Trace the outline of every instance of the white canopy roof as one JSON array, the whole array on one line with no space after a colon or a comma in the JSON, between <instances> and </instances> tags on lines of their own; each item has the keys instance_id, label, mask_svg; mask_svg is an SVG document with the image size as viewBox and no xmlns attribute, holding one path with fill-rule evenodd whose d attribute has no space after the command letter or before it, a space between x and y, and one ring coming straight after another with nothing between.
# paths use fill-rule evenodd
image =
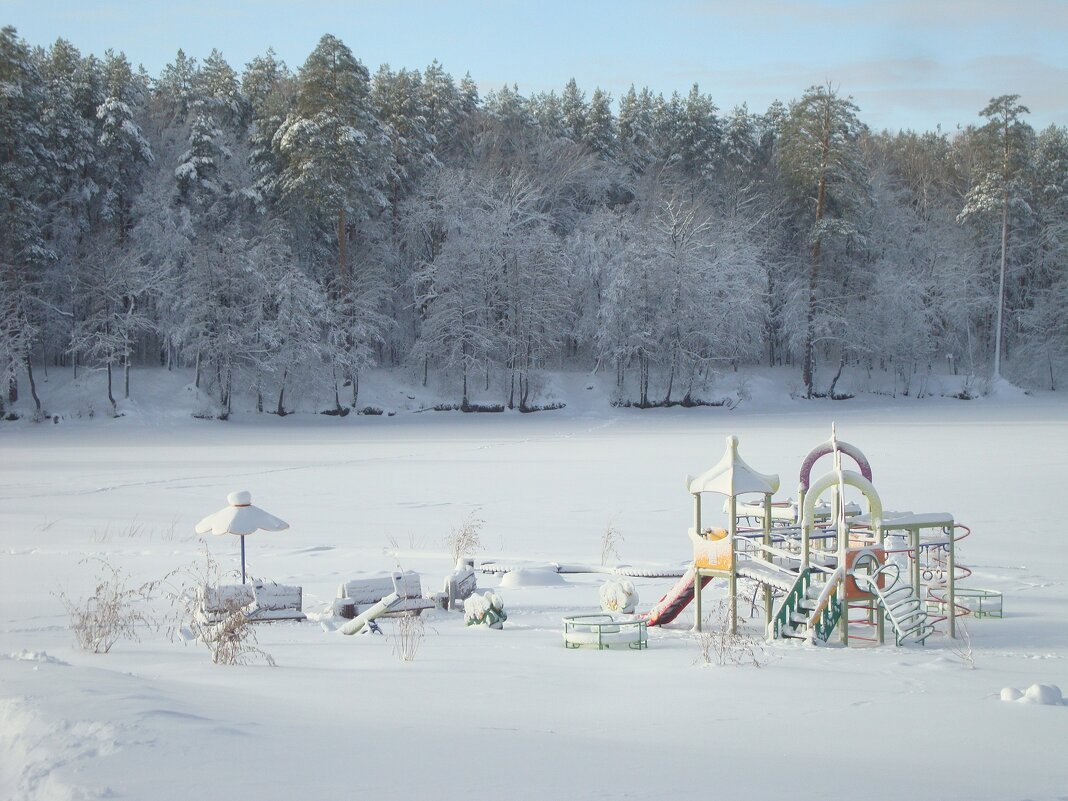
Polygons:
<instances>
[{"instance_id":1,"label":"white canopy roof","mask_svg":"<svg viewBox=\"0 0 1068 801\"><path fill-rule=\"evenodd\" d=\"M738 440L732 435L726 438L727 449L720 461L713 467L696 478L687 477L687 487L690 493L715 492L730 497L748 493L772 494L778 490L780 481L777 475L762 474L754 470L741 459L737 452Z\"/></svg>"},{"instance_id":2,"label":"white canopy roof","mask_svg":"<svg viewBox=\"0 0 1068 801\"><path fill-rule=\"evenodd\" d=\"M195 527L196 533L201 534L211 533L215 535L233 534L242 536L250 534L260 529L272 531L277 531L289 528L289 524L282 520L251 504L251 494L247 491L239 491L228 494L227 500L230 505L202 519Z\"/></svg>"}]
</instances>

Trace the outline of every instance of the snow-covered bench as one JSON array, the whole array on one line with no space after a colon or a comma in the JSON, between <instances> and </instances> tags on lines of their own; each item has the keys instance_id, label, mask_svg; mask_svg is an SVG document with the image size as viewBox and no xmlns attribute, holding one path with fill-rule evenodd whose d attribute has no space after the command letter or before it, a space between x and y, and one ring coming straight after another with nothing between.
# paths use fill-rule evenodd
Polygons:
<instances>
[{"instance_id":1,"label":"snow-covered bench","mask_svg":"<svg viewBox=\"0 0 1068 801\"><path fill-rule=\"evenodd\" d=\"M237 609L243 610L248 618L256 623L283 620L303 620L307 617L302 610L302 587L255 580L249 584L221 585L215 587L203 586L198 589L198 604L200 615L205 622L215 624Z\"/></svg>"},{"instance_id":2,"label":"snow-covered bench","mask_svg":"<svg viewBox=\"0 0 1068 801\"><path fill-rule=\"evenodd\" d=\"M434 608L435 603L432 599L423 597L419 574L411 571L401 573L389 574L353 580L341 584L338 589L338 597L334 600L333 610L336 615L350 619L354 618L392 593L398 593L398 602L392 605L386 616L394 616L406 613L420 614L424 609Z\"/></svg>"}]
</instances>

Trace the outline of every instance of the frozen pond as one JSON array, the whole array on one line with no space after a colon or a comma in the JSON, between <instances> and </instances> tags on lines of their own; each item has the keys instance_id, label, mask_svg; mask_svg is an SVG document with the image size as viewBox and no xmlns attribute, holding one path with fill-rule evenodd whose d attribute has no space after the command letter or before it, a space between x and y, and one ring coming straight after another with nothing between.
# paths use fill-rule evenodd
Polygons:
<instances>
[{"instance_id":1,"label":"frozen pond","mask_svg":"<svg viewBox=\"0 0 1068 801\"><path fill-rule=\"evenodd\" d=\"M1068 402L1055 396L967 402L864 399L736 409L615 410L594 404L534 415L425 414L352 420L240 417L226 424L180 418L5 427L0 433L0 796L13 799L230 797L235 798L684 798L708 791L730 798L824 798L845 786L870 798L1062 799L1068 784L1063 754L1068 708L1003 703L1001 689L1047 682L1068 690L1068 554L1061 510L1068 476ZM605 526L615 527L619 562L668 568L686 564L691 507L683 482L719 460L726 435L735 434L748 464L782 478L781 498L794 493L804 454L829 436L832 417L841 437L866 452L886 507L921 512L949 511L973 529L958 555L974 572L965 585L1004 593L1005 618L969 622L970 648L935 635L925 647L812 647L778 641L767 648L762 667L702 667L688 612L666 629L651 629L648 651L568 651L562 646L561 616L596 611L602 577L578 574L550 587L520 582L500 590L509 616L503 631L467 629L458 613L431 612L416 660L402 664L389 636L343 637L320 624L341 581L400 567L421 572L424 589L437 590L451 566L442 539L472 513L483 520L481 558L600 564ZM83 596L94 586L94 568L78 560L98 554L142 582L197 559L201 542L192 526L239 488L292 525L288 531L255 534L247 541L250 573L303 588L309 622L263 625L259 641L278 666L213 667L205 650L149 631L101 656L76 650L57 591ZM670 588L672 579L635 579L642 610ZM238 569L238 542L230 536L207 542L227 570ZM710 606L726 592L713 582L705 597ZM480 576L481 588L498 587L498 576Z\"/></svg>"}]
</instances>

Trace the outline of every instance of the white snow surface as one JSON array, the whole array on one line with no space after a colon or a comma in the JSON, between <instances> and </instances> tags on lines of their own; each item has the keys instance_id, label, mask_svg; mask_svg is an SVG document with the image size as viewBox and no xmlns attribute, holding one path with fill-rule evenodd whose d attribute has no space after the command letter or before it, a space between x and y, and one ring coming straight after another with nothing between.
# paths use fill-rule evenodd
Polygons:
<instances>
[{"instance_id":1,"label":"white snow surface","mask_svg":"<svg viewBox=\"0 0 1068 801\"><path fill-rule=\"evenodd\" d=\"M0 798L14 801L350 798L653 799L698 797L820 799L859 792L867 799L1062 800L1068 796L1068 706L1048 703L1060 690L1034 689L1031 703L1001 703L1002 688L1068 687L1068 553L1062 500L1068 489L1068 397L1003 391L971 401L860 396L845 402L793 400L773 375L750 378L748 399L735 407L654 410L614 409L586 375L553 379L566 409L529 415L434 413L334 417L236 414L229 422L192 419L196 392L137 374L142 400L122 403L120 418L61 413L59 424L0 423ZM967 641L933 635L925 647L771 644L763 667L702 666L690 609L665 629L650 629L648 651L564 649L561 617L596 612L603 575L566 574L552 587L524 581L504 593L509 618L500 632L466 627L460 612L426 612L425 640L412 663L397 659L388 619L382 636L347 638L330 633L330 606L339 583L399 567L421 572L424 587L437 587L454 566L443 539L472 513L484 521L478 561L599 563L602 534L609 521L619 533L618 555L630 565L678 567L688 562L692 506L683 481L718 462L726 435L735 434L746 463L783 479L779 499L794 493L803 456L828 437L833 419L841 437L865 451L886 508L951 512L973 529L957 556L974 574L961 585L1003 592L1005 618L966 621ZM261 624L258 642L278 666L213 666L205 648L144 628L139 642L121 641L105 656L76 649L58 592L85 598L97 584L97 570L84 557L103 557L141 583L193 562L205 545L230 573L238 568L238 539L196 537L192 527L237 486L292 525L283 536L267 532L247 540L249 575L301 587L310 622ZM670 588L672 579L635 579L643 611ZM479 575L479 593L497 589L503 576ZM704 595L709 610L726 591L714 581ZM760 612L744 629L759 636ZM477 760L464 747L478 737Z\"/></svg>"}]
</instances>

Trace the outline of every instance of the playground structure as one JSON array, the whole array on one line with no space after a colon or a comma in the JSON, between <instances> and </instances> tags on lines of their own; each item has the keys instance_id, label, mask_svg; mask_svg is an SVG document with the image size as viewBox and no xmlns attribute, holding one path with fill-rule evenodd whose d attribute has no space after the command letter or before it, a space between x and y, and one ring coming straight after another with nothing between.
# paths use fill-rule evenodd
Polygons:
<instances>
[{"instance_id":1,"label":"playground structure","mask_svg":"<svg viewBox=\"0 0 1068 801\"><path fill-rule=\"evenodd\" d=\"M970 571L956 563L956 543L971 532L949 513L887 512L873 483L872 467L860 449L838 439L833 427L831 438L813 449L802 462L796 500L773 501L780 484L779 476L756 471L739 456L737 437L729 436L723 457L709 470L684 482L693 504L693 525L688 532L693 558L686 569L674 568L549 563L536 566L557 573L601 573L612 577L602 589L602 615L565 617L565 645L646 647L648 627L668 624L693 602L697 632L704 626L702 590L715 578L727 582L725 625L736 634L741 581L753 586L750 614L763 607L765 637L828 641L836 631L845 646L854 640L884 643L888 625L896 644L923 643L938 630L955 639L958 616L1002 617L1001 595L995 592L956 586ZM434 607L465 612L465 620L497 627L506 617L501 602L495 608L489 596L476 597L477 581L474 559L461 558L439 593L423 593L419 575L410 571L368 576L342 583L333 604L333 615L349 619L338 629L346 635L377 629L377 618L413 615ZM250 620L304 619L301 588L255 582L251 585L212 588L199 600L206 616L233 606L242 608ZM678 577L675 586L646 614L631 615L638 596L628 578ZM704 527L703 506L709 494L723 496L727 528ZM483 562L479 572L501 574L534 568L503 562ZM833 469L814 479L813 468L830 455ZM844 468L843 459L850 459L856 469Z\"/></svg>"},{"instance_id":2,"label":"playground structure","mask_svg":"<svg viewBox=\"0 0 1068 801\"><path fill-rule=\"evenodd\" d=\"M739 580L754 582L753 609L762 590L766 637L828 641L836 630L842 643L848 645L851 638L883 643L888 623L896 644L922 643L942 626L949 637L956 638L956 618L986 606L989 616L1001 615L1000 599L990 599L982 590L967 591L958 602L957 581L971 574L956 562L956 543L971 532L948 513L919 514L886 511L872 481L871 465L859 449L838 439L832 428L831 439L809 452L801 467L797 500L777 503L771 499L779 487L779 476L758 473L739 457L737 437L727 437L727 449L718 464L696 478L687 477L686 486L693 499L694 526L689 530L694 562L677 583L643 618L650 626L670 623L693 601L698 632L703 627L702 590L713 578L727 581L727 623L732 633L737 632ZM724 495L727 529L702 528L702 505L705 494ZM833 456L833 469L812 481L813 466L825 456ZM860 495L860 502L846 502L847 487ZM855 462L856 470L842 468L843 456Z\"/></svg>"}]
</instances>

